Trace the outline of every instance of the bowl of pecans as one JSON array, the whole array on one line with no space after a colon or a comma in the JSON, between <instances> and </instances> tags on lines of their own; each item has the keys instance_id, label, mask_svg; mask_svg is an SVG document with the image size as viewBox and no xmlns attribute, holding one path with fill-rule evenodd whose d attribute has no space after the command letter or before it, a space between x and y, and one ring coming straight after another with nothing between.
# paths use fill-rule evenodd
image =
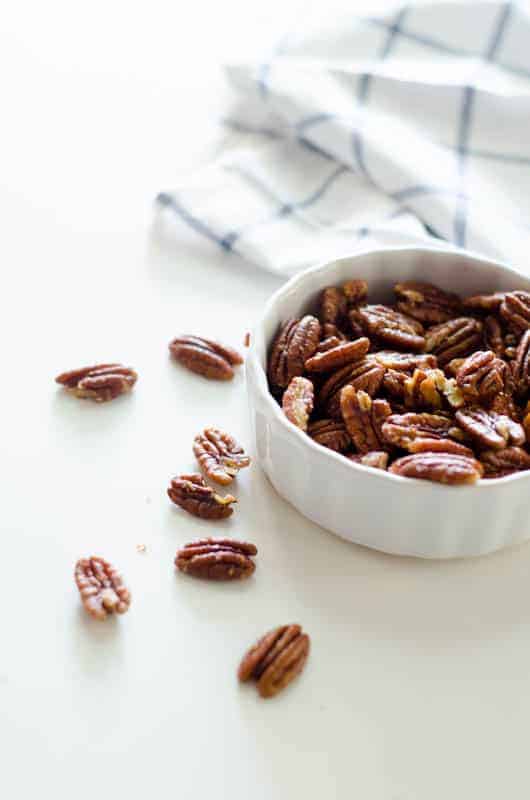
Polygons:
<instances>
[{"instance_id":1,"label":"bowl of pecans","mask_svg":"<svg viewBox=\"0 0 530 800\"><path fill-rule=\"evenodd\" d=\"M389 553L430 558L478 556L530 538L530 281L509 267L462 252L403 247L372 250L316 266L293 278L271 298L253 335L247 362L249 395L258 459L277 492L310 520L348 540Z\"/></svg>"}]
</instances>

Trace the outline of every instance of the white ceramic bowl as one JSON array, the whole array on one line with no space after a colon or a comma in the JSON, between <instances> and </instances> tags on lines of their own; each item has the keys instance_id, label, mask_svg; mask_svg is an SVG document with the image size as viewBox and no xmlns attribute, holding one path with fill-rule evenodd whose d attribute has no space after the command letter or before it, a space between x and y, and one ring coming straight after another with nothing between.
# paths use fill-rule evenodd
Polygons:
<instances>
[{"instance_id":1,"label":"white ceramic bowl","mask_svg":"<svg viewBox=\"0 0 530 800\"><path fill-rule=\"evenodd\" d=\"M430 282L463 295L500 290L530 289L530 281L506 266L467 254L419 248L399 248L368 251L316 266L290 280L271 298L253 334L247 364L249 399L259 462L277 491L306 517L346 539L388 553L429 558L463 557L481 555L530 538L530 471L503 478L478 482L475 486L451 487L429 482L404 478L355 464L336 453L317 444L288 421L268 390L266 375L267 352L280 324L287 319L314 310L319 291L326 286L340 284L351 277L367 279L371 302L388 302L392 297L392 285L398 281L418 279Z\"/></svg>"}]
</instances>

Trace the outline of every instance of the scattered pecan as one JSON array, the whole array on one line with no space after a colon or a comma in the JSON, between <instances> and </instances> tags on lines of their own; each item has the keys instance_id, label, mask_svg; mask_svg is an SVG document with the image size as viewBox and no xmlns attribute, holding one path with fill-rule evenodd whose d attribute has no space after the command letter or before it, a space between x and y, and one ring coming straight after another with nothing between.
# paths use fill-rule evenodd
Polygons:
<instances>
[{"instance_id":1,"label":"scattered pecan","mask_svg":"<svg viewBox=\"0 0 530 800\"><path fill-rule=\"evenodd\" d=\"M262 697L269 698L275 695L284 688L302 671L308 656L310 644L309 636L303 632L300 625L284 625L272 630L259 639L249 650L242 659L238 672L238 679L243 682L253 679L257 682L257 689Z\"/></svg>"},{"instance_id":2,"label":"scattered pecan","mask_svg":"<svg viewBox=\"0 0 530 800\"><path fill-rule=\"evenodd\" d=\"M456 380L467 402L478 402L487 403L504 390L507 368L505 362L495 356L493 351L476 351L464 361L458 370Z\"/></svg>"},{"instance_id":3,"label":"scattered pecan","mask_svg":"<svg viewBox=\"0 0 530 800\"><path fill-rule=\"evenodd\" d=\"M133 369L114 363L96 365L65 372L56 377L55 381L64 386L67 391L79 398L91 399L97 402L106 402L114 399L120 395L130 391L136 382L137 374Z\"/></svg>"},{"instance_id":4,"label":"scattered pecan","mask_svg":"<svg viewBox=\"0 0 530 800\"><path fill-rule=\"evenodd\" d=\"M523 449L517 446L513 446L500 450L489 450L481 453L480 458L484 468L484 478L497 478L512 474L518 471L530 469L530 455Z\"/></svg>"},{"instance_id":5,"label":"scattered pecan","mask_svg":"<svg viewBox=\"0 0 530 800\"><path fill-rule=\"evenodd\" d=\"M358 390L363 390L373 397L379 389L383 380L385 370L370 357L365 357L360 361L345 367L332 374L321 387L319 395L319 401L322 408L326 410L328 416L337 419L341 419L340 404L340 390L348 383Z\"/></svg>"},{"instance_id":6,"label":"scattered pecan","mask_svg":"<svg viewBox=\"0 0 530 800\"><path fill-rule=\"evenodd\" d=\"M495 353L496 356L501 357L505 355L505 342L501 325L497 317L493 315L488 315L484 320L484 338L487 348Z\"/></svg>"},{"instance_id":7,"label":"scattered pecan","mask_svg":"<svg viewBox=\"0 0 530 800\"><path fill-rule=\"evenodd\" d=\"M254 544L227 539L206 538L189 543L182 548L178 550L175 559L175 565L181 571L194 577L211 580L220 581L236 580L250 577L255 570L255 564L251 557L257 555L257 549Z\"/></svg>"},{"instance_id":8,"label":"scattered pecan","mask_svg":"<svg viewBox=\"0 0 530 800\"><path fill-rule=\"evenodd\" d=\"M198 472L173 478L167 492L171 500L192 515L205 519L221 519L230 516L233 512L232 504L237 502L233 496L229 495L222 497L215 493L205 482L202 476Z\"/></svg>"},{"instance_id":9,"label":"scattered pecan","mask_svg":"<svg viewBox=\"0 0 530 800\"><path fill-rule=\"evenodd\" d=\"M396 284L394 290L397 297L397 306L400 311L426 325L439 324L457 316L461 311L461 302L458 296L452 293L446 292L431 284L411 281Z\"/></svg>"},{"instance_id":10,"label":"scattered pecan","mask_svg":"<svg viewBox=\"0 0 530 800\"><path fill-rule=\"evenodd\" d=\"M435 356L430 354L404 353L392 351L379 351L373 354L373 357L379 364L387 369L399 371L411 372L417 368L426 369L433 369L437 368L437 360Z\"/></svg>"},{"instance_id":11,"label":"scattered pecan","mask_svg":"<svg viewBox=\"0 0 530 800\"><path fill-rule=\"evenodd\" d=\"M449 453L442 453L424 452L403 457L394 462L389 468L389 472L404 477L428 480L450 485L472 484L482 477L484 468L480 462L473 458Z\"/></svg>"},{"instance_id":12,"label":"scattered pecan","mask_svg":"<svg viewBox=\"0 0 530 800\"><path fill-rule=\"evenodd\" d=\"M389 455L386 451L372 451L365 454L350 454L346 456L350 461L366 466L378 469L386 470L388 465Z\"/></svg>"},{"instance_id":13,"label":"scattered pecan","mask_svg":"<svg viewBox=\"0 0 530 800\"><path fill-rule=\"evenodd\" d=\"M331 419L324 419L309 424L308 429L309 436L317 443L332 450L339 452L343 452L350 446L351 442L350 437L343 422Z\"/></svg>"},{"instance_id":14,"label":"scattered pecan","mask_svg":"<svg viewBox=\"0 0 530 800\"><path fill-rule=\"evenodd\" d=\"M456 420L460 426L481 448L499 450L505 448L509 445L521 445L525 440L525 434L521 425L507 416L476 406L477 407L467 407L456 412Z\"/></svg>"},{"instance_id":15,"label":"scattered pecan","mask_svg":"<svg viewBox=\"0 0 530 800\"><path fill-rule=\"evenodd\" d=\"M285 415L292 423L303 431L307 431L309 417L313 410L314 402L314 390L313 383L305 377L294 377L285 391L282 400L282 407Z\"/></svg>"},{"instance_id":16,"label":"scattered pecan","mask_svg":"<svg viewBox=\"0 0 530 800\"><path fill-rule=\"evenodd\" d=\"M342 285L342 290L344 295L349 306L355 306L362 302L366 299L368 292L368 285L366 281L362 280L351 280Z\"/></svg>"},{"instance_id":17,"label":"scattered pecan","mask_svg":"<svg viewBox=\"0 0 530 800\"><path fill-rule=\"evenodd\" d=\"M305 369L309 372L317 373L324 372L340 368L346 365L359 360L368 352L370 345L369 339L363 337L353 341L340 343L336 346L323 352L321 351L307 360L305 363Z\"/></svg>"},{"instance_id":18,"label":"scattered pecan","mask_svg":"<svg viewBox=\"0 0 530 800\"><path fill-rule=\"evenodd\" d=\"M498 311L499 308L504 298L504 293L500 292L489 294L481 294L470 296L464 299L462 305L467 309L476 312L492 313Z\"/></svg>"},{"instance_id":19,"label":"scattered pecan","mask_svg":"<svg viewBox=\"0 0 530 800\"><path fill-rule=\"evenodd\" d=\"M243 449L232 436L214 427L208 427L194 438L193 451L200 466L208 478L219 484L226 485L232 482L239 470L250 465L250 458L246 456Z\"/></svg>"},{"instance_id":20,"label":"scattered pecan","mask_svg":"<svg viewBox=\"0 0 530 800\"><path fill-rule=\"evenodd\" d=\"M246 332L244 338L244 342L243 340L244 347L248 348L250 345L251 341L251 337L250 332Z\"/></svg>"},{"instance_id":21,"label":"scattered pecan","mask_svg":"<svg viewBox=\"0 0 530 800\"><path fill-rule=\"evenodd\" d=\"M435 326L428 330L425 337L425 350L433 353L437 356L439 365L443 367L454 358L466 356L481 347L483 327L481 322L473 318L467 317L460 317Z\"/></svg>"},{"instance_id":22,"label":"scattered pecan","mask_svg":"<svg viewBox=\"0 0 530 800\"><path fill-rule=\"evenodd\" d=\"M451 419L441 415L426 413L405 413L407 414L389 416L382 426L382 434L384 441L412 453L431 452L442 452L465 456L473 456L472 451L460 443L464 438L463 432L457 427Z\"/></svg>"},{"instance_id":23,"label":"scattered pecan","mask_svg":"<svg viewBox=\"0 0 530 800\"><path fill-rule=\"evenodd\" d=\"M112 613L123 614L128 610L131 600L130 593L123 583L122 578L115 568L105 559L98 557L92 557L79 559L75 566L74 577L85 610L96 619L102 620Z\"/></svg>"},{"instance_id":24,"label":"scattered pecan","mask_svg":"<svg viewBox=\"0 0 530 800\"><path fill-rule=\"evenodd\" d=\"M288 320L281 328L272 346L269 358L269 381L275 386L286 389L293 377L297 377L303 375L305 362L316 352L320 339L321 328L320 323L315 317L308 315L299 320L295 319Z\"/></svg>"},{"instance_id":25,"label":"scattered pecan","mask_svg":"<svg viewBox=\"0 0 530 800\"><path fill-rule=\"evenodd\" d=\"M174 359L189 370L210 379L221 380L231 380L234 375L234 366L242 364L243 360L241 356L235 349L206 338L189 335L183 335L174 339L169 345L170 352Z\"/></svg>"},{"instance_id":26,"label":"scattered pecan","mask_svg":"<svg viewBox=\"0 0 530 800\"><path fill-rule=\"evenodd\" d=\"M357 310L356 314L369 335L373 336L395 348L416 351L423 351L425 344L425 339L423 335L423 327L421 323L393 309L383 305L367 305Z\"/></svg>"},{"instance_id":27,"label":"scattered pecan","mask_svg":"<svg viewBox=\"0 0 530 800\"><path fill-rule=\"evenodd\" d=\"M510 331L516 335L520 335L530 327L530 293L525 291L514 291L505 293L499 308L499 313L509 327Z\"/></svg>"},{"instance_id":28,"label":"scattered pecan","mask_svg":"<svg viewBox=\"0 0 530 800\"><path fill-rule=\"evenodd\" d=\"M512 374L515 385L515 389L518 395L524 395L528 393L530 386L530 330L527 330L523 335L520 340L512 366Z\"/></svg>"},{"instance_id":29,"label":"scattered pecan","mask_svg":"<svg viewBox=\"0 0 530 800\"><path fill-rule=\"evenodd\" d=\"M341 413L347 430L358 452L364 454L373 451L378 451L386 449L381 429L384 422L391 414L391 408L387 401L382 399L374 400L365 392L361 390L357 391L350 384L341 389L340 400Z\"/></svg>"}]
</instances>

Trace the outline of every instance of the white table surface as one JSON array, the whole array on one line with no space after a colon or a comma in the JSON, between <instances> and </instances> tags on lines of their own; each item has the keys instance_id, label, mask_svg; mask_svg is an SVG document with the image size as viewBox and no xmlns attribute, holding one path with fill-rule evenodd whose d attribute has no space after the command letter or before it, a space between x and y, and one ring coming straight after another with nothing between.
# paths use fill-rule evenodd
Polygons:
<instances>
[{"instance_id":1,"label":"white table surface","mask_svg":"<svg viewBox=\"0 0 530 800\"><path fill-rule=\"evenodd\" d=\"M173 244L160 244L150 229L152 197L208 151L210 120L222 107L221 81L212 69L251 28L265 32L279 1L262 10L231 0L215 8L200 0L182 16L176 5L93 2L85 6L54 0L13 4L0 29L0 67L3 74L0 185L3 365L0 516L2 529L0 683L1 794L8 800L32 798L180 798L390 800L519 800L528 797L527 736L530 713L530 547L472 561L431 563L389 557L347 544L306 521L276 495L256 465L238 479L239 506L229 523L211 527L170 506L164 492L170 475L193 468L192 434L210 422L225 427L251 448L243 373L230 384L208 384L169 362L166 343L179 332L202 332L238 345L278 281L186 234ZM253 688L239 688L234 673L244 649L271 626L299 620L312 636L312 654L302 677L274 701L261 701ZM239 585L209 585L174 574L173 559L178 546L198 536L223 533L255 541L260 551L255 578ZM99 625L83 613L71 573L77 557L100 553L120 567L134 595L129 614ZM86 363L116 359L135 365L141 375L133 395L102 407L65 396L52 383L57 372Z\"/></svg>"}]
</instances>

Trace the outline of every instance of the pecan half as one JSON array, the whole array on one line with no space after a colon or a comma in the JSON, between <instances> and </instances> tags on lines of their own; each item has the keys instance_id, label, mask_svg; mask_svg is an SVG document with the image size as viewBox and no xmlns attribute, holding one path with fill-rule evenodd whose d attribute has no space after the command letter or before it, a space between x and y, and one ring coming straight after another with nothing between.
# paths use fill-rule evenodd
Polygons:
<instances>
[{"instance_id":1,"label":"pecan half","mask_svg":"<svg viewBox=\"0 0 530 800\"><path fill-rule=\"evenodd\" d=\"M405 350L420 351L424 350L425 340L423 333L423 326L417 321L384 305L367 305L355 311L355 319L359 319L369 335L373 336L395 348Z\"/></svg>"},{"instance_id":2,"label":"pecan half","mask_svg":"<svg viewBox=\"0 0 530 800\"><path fill-rule=\"evenodd\" d=\"M397 306L400 311L426 325L439 324L457 316L461 311L461 302L459 297L455 294L447 292L431 284L411 281L396 284L394 290L397 297Z\"/></svg>"},{"instance_id":3,"label":"pecan half","mask_svg":"<svg viewBox=\"0 0 530 800\"><path fill-rule=\"evenodd\" d=\"M488 349L494 352L496 356L501 357L505 354L505 343L501 325L497 317L493 315L488 315L484 320L484 339Z\"/></svg>"},{"instance_id":4,"label":"pecan half","mask_svg":"<svg viewBox=\"0 0 530 800\"><path fill-rule=\"evenodd\" d=\"M341 330L335 325L331 323L324 323L321 327L321 334L324 340L334 337L341 341L347 341L347 337L342 330ZM357 336L363 336L362 331L361 330Z\"/></svg>"},{"instance_id":5,"label":"pecan half","mask_svg":"<svg viewBox=\"0 0 530 800\"><path fill-rule=\"evenodd\" d=\"M350 437L343 422L331 419L324 419L311 423L308 427L308 434L314 441L321 445L337 452L343 452L350 446L351 442Z\"/></svg>"},{"instance_id":6,"label":"pecan half","mask_svg":"<svg viewBox=\"0 0 530 800\"><path fill-rule=\"evenodd\" d=\"M136 382L138 376L134 370L117 363L96 365L62 373L55 378L56 382L64 386L67 391L77 397L91 399L96 402L106 402L114 399L120 395L130 391Z\"/></svg>"},{"instance_id":7,"label":"pecan half","mask_svg":"<svg viewBox=\"0 0 530 800\"><path fill-rule=\"evenodd\" d=\"M440 410L445 406L444 400L452 408L461 407L464 403L464 398L457 384L456 380L447 378L443 371L439 369L416 369L411 377L407 377L403 384L405 405L410 408L424 408Z\"/></svg>"},{"instance_id":8,"label":"pecan half","mask_svg":"<svg viewBox=\"0 0 530 800\"><path fill-rule=\"evenodd\" d=\"M525 440L525 434L521 425L505 415L499 414L494 411L487 411L480 407L467 407L456 412L456 420L461 427L481 448L499 450L511 445L521 445Z\"/></svg>"},{"instance_id":9,"label":"pecan half","mask_svg":"<svg viewBox=\"0 0 530 800\"><path fill-rule=\"evenodd\" d=\"M445 373L450 376L456 378L458 371L466 359L464 358L454 358L444 366Z\"/></svg>"},{"instance_id":10,"label":"pecan half","mask_svg":"<svg viewBox=\"0 0 530 800\"><path fill-rule=\"evenodd\" d=\"M497 413L498 414L505 415L515 420L519 420L519 412L514 402L512 395L505 392L502 392L494 397L490 405L489 410Z\"/></svg>"},{"instance_id":11,"label":"pecan half","mask_svg":"<svg viewBox=\"0 0 530 800\"><path fill-rule=\"evenodd\" d=\"M232 504L237 502L233 496L229 495L222 497L206 484L202 476L198 472L173 478L167 492L170 499L189 513L202 519L221 519L230 516L233 512Z\"/></svg>"},{"instance_id":12,"label":"pecan half","mask_svg":"<svg viewBox=\"0 0 530 800\"><path fill-rule=\"evenodd\" d=\"M336 346L323 352L320 351L305 362L305 369L310 372L317 373L324 372L340 368L346 365L359 360L367 353L370 347L370 342L368 338L363 337L353 341L340 343Z\"/></svg>"},{"instance_id":13,"label":"pecan half","mask_svg":"<svg viewBox=\"0 0 530 800\"><path fill-rule=\"evenodd\" d=\"M380 351L374 353L373 357L379 364L387 369L399 371L412 372L415 368L428 369L433 369L437 368L437 361L436 356L429 354L405 353L390 351Z\"/></svg>"},{"instance_id":14,"label":"pecan half","mask_svg":"<svg viewBox=\"0 0 530 800\"><path fill-rule=\"evenodd\" d=\"M316 352L320 339L321 325L315 317L308 315L299 320L295 319L288 320L281 328L272 346L270 353L268 370L270 383L275 387L286 388L292 379L303 374L305 362Z\"/></svg>"},{"instance_id":15,"label":"pecan half","mask_svg":"<svg viewBox=\"0 0 530 800\"><path fill-rule=\"evenodd\" d=\"M349 306L357 305L366 299L368 292L368 286L367 281L355 279L354 280L350 280L343 284L342 289L344 295Z\"/></svg>"},{"instance_id":16,"label":"pecan half","mask_svg":"<svg viewBox=\"0 0 530 800\"><path fill-rule=\"evenodd\" d=\"M365 454L349 454L346 456L350 461L366 466L378 469L386 470L388 465L389 455L386 451L372 451Z\"/></svg>"},{"instance_id":17,"label":"pecan half","mask_svg":"<svg viewBox=\"0 0 530 800\"><path fill-rule=\"evenodd\" d=\"M530 327L530 293L525 291L514 291L505 293L499 308L499 312L501 316L505 321L512 333L520 335Z\"/></svg>"},{"instance_id":18,"label":"pecan half","mask_svg":"<svg viewBox=\"0 0 530 800\"><path fill-rule=\"evenodd\" d=\"M340 400L341 413L347 430L358 452L364 454L373 451L378 451L386 449L381 431L383 423L391 414L391 408L387 401L382 399L374 400L365 392L361 390L357 391L350 384L341 389Z\"/></svg>"},{"instance_id":19,"label":"pecan half","mask_svg":"<svg viewBox=\"0 0 530 800\"><path fill-rule=\"evenodd\" d=\"M346 298L343 292L338 287L327 287L322 292L320 297L318 317L322 324L331 324L339 326L345 317L347 308Z\"/></svg>"},{"instance_id":20,"label":"pecan half","mask_svg":"<svg viewBox=\"0 0 530 800\"><path fill-rule=\"evenodd\" d=\"M481 452L480 459L484 468L484 478L497 478L512 474L518 471L526 470L530 469L530 455L523 449L517 446L513 446L500 450L492 450Z\"/></svg>"},{"instance_id":21,"label":"pecan half","mask_svg":"<svg viewBox=\"0 0 530 800\"><path fill-rule=\"evenodd\" d=\"M307 431L309 417L313 410L314 404L314 390L313 383L305 377L294 377L285 391L282 400L282 407L285 415L292 423L303 431Z\"/></svg>"},{"instance_id":22,"label":"pecan half","mask_svg":"<svg viewBox=\"0 0 530 800\"><path fill-rule=\"evenodd\" d=\"M388 417L382 427L382 437L387 443L406 450L412 453L429 452L442 452L465 456L473 456L472 451L458 442L464 438L463 433L451 420L444 416L427 413L407 413L399 415L394 414Z\"/></svg>"},{"instance_id":23,"label":"pecan half","mask_svg":"<svg viewBox=\"0 0 530 800\"><path fill-rule=\"evenodd\" d=\"M340 391L347 384L352 385L355 389L365 391L371 396L376 394L382 383L385 370L369 356L360 361L345 367L332 374L322 386L319 395L319 403L326 411L329 417L341 419L340 404Z\"/></svg>"},{"instance_id":24,"label":"pecan half","mask_svg":"<svg viewBox=\"0 0 530 800\"><path fill-rule=\"evenodd\" d=\"M126 612L130 606L131 598L129 590L125 587L121 576L109 562L99 557L92 557L79 559L75 566L74 577L85 610L96 619L102 620L113 613L122 614Z\"/></svg>"},{"instance_id":25,"label":"pecan half","mask_svg":"<svg viewBox=\"0 0 530 800\"><path fill-rule=\"evenodd\" d=\"M253 679L257 682L257 689L262 697L269 698L275 695L284 688L302 671L308 656L310 644L309 636L302 631L301 625L284 625L272 630L259 639L249 650L242 659L238 672L238 679L243 682Z\"/></svg>"},{"instance_id":26,"label":"pecan half","mask_svg":"<svg viewBox=\"0 0 530 800\"><path fill-rule=\"evenodd\" d=\"M460 317L435 326L428 330L425 337L425 349L437 356L439 363L442 367L454 358L467 356L481 346L483 327L481 322L473 318L467 317Z\"/></svg>"},{"instance_id":27,"label":"pecan half","mask_svg":"<svg viewBox=\"0 0 530 800\"><path fill-rule=\"evenodd\" d=\"M504 293L500 292L489 294L481 294L470 296L464 299L462 304L465 308L475 312L480 312L489 313L496 312L499 308L504 298Z\"/></svg>"},{"instance_id":28,"label":"pecan half","mask_svg":"<svg viewBox=\"0 0 530 800\"><path fill-rule=\"evenodd\" d=\"M515 384L515 389L518 395L524 395L529 391L530 385L530 330L527 330L521 338L516 351L515 358L512 365L512 374Z\"/></svg>"},{"instance_id":29,"label":"pecan half","mask_svg":"<svg viewBox=\"0 0 530 800\"><path fill-rule=\"evenodd\" d=\"M191 335L183 335L174 339L169 345L170 353L176 361L189 370L209 379L220 380L231 380L234 375L234 366L242 364L244 358L234 349L218 342L208 339Z\"/></svg>"},{"instance_id":30,"label":"pecan half","mask_svg":"<svg viewBox=\"0 0 530 800\"><path fill-rule=\"evenodd\" d=\"M193 451L201 468L209 479L222 485L226 485L232 482L239 470L250 465L250 458L245 454L243 449L230 434L214 427L208 427L194 438Z\"/></svg>"},{"instance_id":31,"label":"pecan half","mask_svg":"<svg viewBox=\"0 0 530 800\"><path fill-rule=\"evenodd\" d=\"M198 540L187 544L176 552L175 563L176 567L183 572L197 578L219 581L237 580L250 577L255 570L255 564L251 557L257 555L257 549L254 544L227 539L206 538Z\"/></svg>"},{"instance_id":32,"label":"pecan half","mask_svg":"<svg viewBox=\"0 0 530 800\"><path fill-rule=\"evenodd\" d=\"M403 457L394 462L389 468L389 472L403 477L427 480L450 485L457 485L472 484L482 477L484 468L480 462L473 458L449 453L441 453L425 452Z\"/></svg>"},{"instance_id":33,"label":"pecan half","mask_svg":"<svg viewBox=\"0 0 530 800\"><path fill-rule=\"evenodd\" d=\"M495 356L492 351L476 351L464 361L458 370L456 380L467 402L479 402L488 403L495 395L504 390L507 370L505 362Z\"/></svg>"},{"instance_id":34,"label":"pecan half","mask_svg":"<svg viewBox=\"0 0 530 800\"><path fill-rule=\"evenodd\" d=\"M332 335L324 339L319 342L316 353L324 353L332 349L345 342L345 340L340 338L336 335Z\"/></svg>"}]
</instances>

